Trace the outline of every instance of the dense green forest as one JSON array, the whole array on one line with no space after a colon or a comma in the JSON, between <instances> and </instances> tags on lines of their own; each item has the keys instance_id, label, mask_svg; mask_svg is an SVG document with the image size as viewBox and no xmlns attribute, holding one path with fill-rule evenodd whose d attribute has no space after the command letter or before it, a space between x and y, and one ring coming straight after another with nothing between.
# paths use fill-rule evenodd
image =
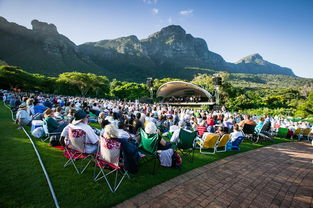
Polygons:
<instances>
[{"instance_id":1,"label":"dense green forest","mask_svg":"<svg viewBox=\"0 0 313 208\"><path fill-rule=\"evenodd\" d=\"M229 110L234 111L246 112L256 114L286 115L305 118L313 118L313 79L300 78L282 75L262 75L220 73L223 79L223 83L220 89L220 95L221 103L226 106ZM65 95L74 95L115 99L133 100L138 99L145 100L149 98L149 92L144 83L120 81L115 79L111 80L104 76L99 76L92 73L68 72L60 74L58 77L48 77L38 74L32 74L14 66L9 66L1 63L5 65L0 66L0 88L5 89L10 89L17 88L23 91L34 91ZM212 74L208 73L196 75L191 82L202 87L210 92L214 90L212 83ZM181 79L165 78L163 79L154 79L154 92L165 82Z\"/></svg>"}]
</instances>

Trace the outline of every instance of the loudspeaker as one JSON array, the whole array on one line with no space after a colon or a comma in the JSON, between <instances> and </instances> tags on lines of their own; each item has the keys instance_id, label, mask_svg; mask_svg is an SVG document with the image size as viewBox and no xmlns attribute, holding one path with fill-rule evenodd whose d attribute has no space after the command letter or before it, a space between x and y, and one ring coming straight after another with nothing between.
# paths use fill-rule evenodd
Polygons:
<instances>
[{"instance_id":1,"label":"loudspeaker","mask_svg":"<svg viewBox=\"0 0 313 208\"><path fill-rule=\"evenodd\" d=\"M212 78L213 85L222 85L222 78L220 77L213 77L213 80Z\"/></svg>"},{"instance_id":2,"label":"loudspeaker","mask_svg":"<svg viewBox=\"0 0 313 208\"><path fill-rule=\"evenodd\" d=\"M153 86L153 79L151 78L147 78L146 83L147 88L152 88Z\"/></svg>"}]
</instances>

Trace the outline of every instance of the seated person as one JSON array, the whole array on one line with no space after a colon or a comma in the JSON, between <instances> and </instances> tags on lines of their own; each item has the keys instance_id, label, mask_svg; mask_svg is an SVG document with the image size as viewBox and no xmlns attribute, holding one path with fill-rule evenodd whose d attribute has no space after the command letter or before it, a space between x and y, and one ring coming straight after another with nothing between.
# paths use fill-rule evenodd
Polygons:
<instances>
[{"instance_id":1,"label":"seated person","mask_svg":"<svg viewBox=\"0 0 313 208\"><path fill-rule=\"evenodd\" d=\"M62 131L65 127L66 125L67 127L67 123L66 123L62 121L63 122L57 122L53 117L54 113L49 107L44 113L45 120L47 124L48 130L49 133L58 132L62 132Z\"/></svg>"},{"instance_id":2,"label":"seated person","mask_svg":"<svg viewBox=\"0 0 313 208\"><path fill-rule=\"evenodd\" d=\"M170 140L171 143L177 143L181 140L179 138L180 130L183 129L186 131L190 132L192 131L186 130L186 123L182 121L181 120L178 124L178 129L174 130L173 134Z\"/></svg>"},{"instance_id":3,"label":"seated person","mask_svg":"<svg viewBox=\"0 0 313 208\"><path fill-rule=\"evenodd\" d=\"M206 121L204 120L203 120L199 123L201 124L197 126L196 129L198 132L198 137L199 135L200 139L207 130L205 125Z\"/></svg>"},{"instance_id":4,"label":"seated person","mask_svg":"<svg viewBox=\"0 0 313 208\"><path fill-rule=\"evenodd\" d=\"M124 168L130 172L131 173L137 173L138 169L138 163L139 155L137 146L132 142L129 142L128 139L119 137L119 132L115 125L114 124L110 124L105 126L103 135L99 138L101 139L110 140L115 140L121 143L121 148L123 160L122 159Z\"/></svg>"},{"instance_id":5,"label":"seated person","mask_svg":"<svg viewBox=\"0 0 313 208\"><path fill-rule=\"evenodd\" d=\"M29 125L31 124L32 118L27 111L27 107L26 104L20 104L16 116L16 122L17 124L22 126Z\"/></svg>"},{"instance_id":6,"label":"seated person","mask_svg":"<svg viewBox=\"0 0 313 208\"><path fill-rule=\"evenodd\" d=\"M255 128L255 132L260 133L264 124L265 119L262 117L261 117Z\"/></svg>"},{"instance_id":7,"label":"seated person","mask_svg":"<svg viewBox=\"0 0 313 208\"><path fill-rule=\"evenodd\" d=\"M253 125L251 126L256 126L256 125L255 121L251 120L251 116L249 115L245 115L244 118L244 120L239 123L239 127L241 127L241 128L245 125L243 124Z\"/></svg>"},{"instance_id":8,"label":"seated person","mask_svg":"<svg viewBox=\"0 0 313 208\"><path fill-rule=\"evenodd\" d=\"M150 123L147 123L145 127L145 131L148 135L151 134L158 134L159 139L158 150L165 150L170 148L171 147L171 143L167 142L161 137L160 132L157 128L155 124L152 122L148 122Z\"/></svg>"},{"instance_id":9,"label":"seated person","mask_svg":"<svg viewBox=\"0 0 313 208\"><path fill-rule=\"evenodd\" d=\"M119 121L118 124L118 130L117 128L118 134L118 138L122 138L129 139L131 138L131 135L126 131L125 130L125 126L123 122Z\"/></svg>"},{"instance_id":10,"label":"seated person","mask_svg":"<svg viewBox=\"0 0 313 208\"><path fill-rule=\"evenodd\" d=\"M101 125L102 121L105 120L105 114L106 113L102 112L100 114L99 112L98 118L99 119L97 119L99 124Z\"/></svg>"},{"instance_id":11,"label":"seated person","mask_svg":"<svg viewBox=\"0 0 313 208\"><path fill-rule=\"evenodd\" d=\"M224 129L224 127L220 126L220 128L219 126L215 132L217 134L221 137L220 138L225 134Z\"/></svg>"},{"instance_id":12,"label":"seated person","mask_svg":"<svg viewBox=\"0 0 313 208\"><path fill-rule=\"evenodd\" d=\"M69 123L70 123L74 120L74 116L76 112L76 109L74 108L70 108L68 111L68 113L66 117L66 122Z\"/></svg>"},{"instance_id":13,"label":"seated person","mask_svg":"<svg viewBox=\"0 0 313 208\"><path fill-rule=\"evenodd\" d=\"M86 142L85 149L86 153L94 153L97 151L98 147L99 138L95 133L93 129L88 125L88 115L83 110L79 110L74 114L74 119L71 124L67 125L63 130L61 134L61 139L60 141L62 145L63 145L67 144L69 136L69 128L75 129L79 129L83 130L86 134Z\"/></svg>"},{"instance_id":14,"label":"seated person","mask_svg":"<svg viewBox=\"0 0 313 208\"><path fill-rule=\"evenodd\" d=\"M230 140L228 141L233 142L239 137L242 136L244 136L242 132L239 130L239 126L238 124L234 124L233 130L235 131L231 133L230 136Z\"/></svg>"},{"instance_id":15,"label":"seated person","mask_svg":"<svg viewBox=\"0 0 313 208\"><path fill-rule=\"evenodd\" d=\"M55 110L54 117L57 122L59 122L63 120L62 109L61 107L57 107Z\"/></svg>"},{"instance_id":16,"label":"seated person","mask_svg":"<svg viewBox=\"0 0 313 208\"><path fill-rule=\"evenodd\" d=\"M47 108L43 105L36 99L35 98L34 105L34 114L39 114L37 113L41 114L44 113L44 112Z\"/></svg>"}]
</instances>

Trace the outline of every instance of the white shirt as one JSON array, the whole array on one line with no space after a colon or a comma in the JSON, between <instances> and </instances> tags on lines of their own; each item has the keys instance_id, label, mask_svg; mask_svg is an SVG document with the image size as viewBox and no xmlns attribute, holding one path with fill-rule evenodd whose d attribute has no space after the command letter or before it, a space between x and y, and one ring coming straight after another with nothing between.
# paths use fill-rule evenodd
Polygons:
<instances>
[{"instance_id":1,"label":"white shirt","mask_svg":"<svg viewBox=\"0 0 313 208\"><path fill-rule=\"evenodd\" d=\"M99 137L95 134L94 130L87 124L81 122L75 125L71 124L70 124L65 127L60 135L66 137L66 141L68 145L68 134L69 128L76 129L82 129L86 134L86 143L91 143L85 145L85 149L86 153L93 153L97 151L98 147L98 145L89 145L91 144L95 144L99 141Z\"/></svg>"},{"instance_id":2,"label":"white shirt","mask_svg":"<svg viewBox=\"0 0 313 208\"><path fill-rule=\"evenodd\" d=\"M118 129L118 138L123 138L128 139L130 136L130 134L126 131L122 129Z\"/></svg>"},{"instance_id":3,"label":"white shirt","mask_svg":"<svg viewBox=\"0 0 313 208\"><path fill-rule=\"evenodd\" d=\"M180 130L182 129L178 129L176 130L175 130L170 140L171 143L177 143L181 140L179 138ZM192 131L185 129L184 128L185 131L190 132Z\"/></svg>"},{"instance_id":4,"label":"white shirt","mask_svg":"<svg viewBox=\"0 0 313 208\"><path fill-rule=\"evenodd\" d=\"M233 142L240 136L243 136L243 133L240 131L235 131L231 133L230 136L231 136L230 141Z\"/></svg>"},{"instance_id":5,"label":"white shirt","mask_svg":"<svg viewBox=\"0 0 313 208\"><path fill-rule=\"evenodd\" d=\"M32 118L28 113L26 110L18 110L16 115L16 119L22 121L20 124L22 125L26 125L30 123L32 119Z\"/></svg>"}]
</instances>

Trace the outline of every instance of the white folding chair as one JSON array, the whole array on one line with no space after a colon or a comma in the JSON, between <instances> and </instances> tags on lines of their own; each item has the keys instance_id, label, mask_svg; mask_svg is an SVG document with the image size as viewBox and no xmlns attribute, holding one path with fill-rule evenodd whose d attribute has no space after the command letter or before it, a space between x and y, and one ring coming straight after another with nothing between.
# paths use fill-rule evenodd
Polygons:
<instances>
[{"instance_id":1,"label":"white folding chair","mask_svg":"<svg viewBox=\"0 0 313 208\"><path fill-rule=\"evenodd\" d=\"M106 139L102 137L100 137L99 146L98 151L95 158L95 173L97 167L100 169L97 175L95 176L94 181L97 181L103 178L106 182L111 192L116 192L119 187L126 176L130 178L127 171L122 167L119 164L121 147L121 143L115 140L111 139ZM114 184L111 184L108 177L110 174L114 174L115 172L115 175ZM105 173L105 169L109 169L109 172ZM120 172L120 177L119 175Z\"/></svg>"},{"instance_id":2,"label":"white folding chair","mask_svg":"<svg viewBox=\"0 0 313 208\"><path fill-rule=\"evenodd\" d=\"M68 138L69 139L65 142L64 155L67 159L68 158L67 162L64 164L64 168L71 164L73 165L75 169L78 174L82 174L90 164L94 157L94 153L86 153L86 149L85 147L87 143L86 142L86 132L81 129L74 129L69 127ZM80 161L80 168L77 167L76 162L76 161ZM83 161L86 161L84 160L88 160L87 164L83 167Z\"/></svg>"}]
</instances>

